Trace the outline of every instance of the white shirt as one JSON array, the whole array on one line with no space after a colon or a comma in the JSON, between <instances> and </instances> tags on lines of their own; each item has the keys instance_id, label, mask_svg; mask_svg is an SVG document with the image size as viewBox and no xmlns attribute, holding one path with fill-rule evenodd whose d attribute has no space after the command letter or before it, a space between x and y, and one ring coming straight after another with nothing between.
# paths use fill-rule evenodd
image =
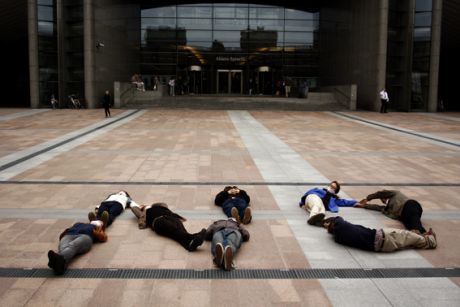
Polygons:
<instances>
[{"instance_id":1,"label":"white shirt","mask_svg":"<svg viewBox=\"0 0 460 307\"><path fill-rule=\"evenodd\" d=\"M387 92L384 90L383 89L380 93L380 98L384 100L388 101L389 99Z\"/></svg>"},{"instance_id":2,"label":"white shirt","mask_svg":"<svg viewBox=\"0 0 460 307\"><path fill-rule=\"evenodd\" d=\"M104 200L104 202L109 201L115 201L119 203L123 206L123 209L125 209L128 203L132 203L136 205L137 205L135 202L128 197L126 196L125 192L121 191L120 192L113 194L109 195L107 199ZM99 206L95 207L98 208Z\"/></svg>"}]
</instances>

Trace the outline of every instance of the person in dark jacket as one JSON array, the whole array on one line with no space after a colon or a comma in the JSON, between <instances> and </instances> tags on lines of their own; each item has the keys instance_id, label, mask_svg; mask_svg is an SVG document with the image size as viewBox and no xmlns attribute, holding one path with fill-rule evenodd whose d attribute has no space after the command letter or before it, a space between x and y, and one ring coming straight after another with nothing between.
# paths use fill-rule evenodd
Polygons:
<instances>
[{"instance_id":1,"label":"person in dark jacket","mask_svg":"<svg viewBox=\"0 0 460 307\"><path fill-rule=\"evenodd\" d=\"M171 211L165 203L155 203L148 206L140 206L137 204L131 204L131 210L138 219L138 224L140 229L149 227L159 235L167 237L177 242L188 251L194 251L203 243L205 235L206 229L203 228L200 232L191 234L184 228L183 221L187 220L179 215Z\"/></svg>"},{"instance_id":2,"label":"person in dark jacket","mask_svg":"<svg viewBox=\"0 0 460 307\"><path fill-rule=\"evenodd\" d=\"M107 242L107 236L103 229L103 221L94 221L90 223L76 223L62 233L59 238L60 242L59 241L58 254L52 250L48 250L48 266L53 270L56 275L63 275L72 259L77 255L87 253L91 248L94 242Z\"/></svg>"},{"instance_id":3,"label":"person in dark jacket","mask_svg":"<svg viewBox=\"0 0 460 307\"><path fill-rule=\"evenodd\" d=\"M407 230L391 228L375 229L371 229L363 226L350 223L339 216L327 218L323 220L323 225L334 238L335 242L344 245L364 250L379 252L391 252L404 249L435 249L437 245L436 236L432 229L424 235L421 235Z\"/></svg>"},{"instance_id":4,"label":"person in dark jacket","mask_svg":"<svg viewBox=\"0 0 460 307\"><path fill-rule=\"evenodd\" d=\"M238 223L249 224L252 219L252 212L249 204L250 202L250 198L246 191L240 189L236 186L226 186L223 191L219 192L216 196L214 202L216 206L220 206L223 210L227 217L233 217Z\"/></svg>"},{"instance_id":5,"label":"person in dark jacket","mask_svg":"<svg viewBox=\"0 0 460 307\"><path fill-rule=\"evenodd\" d=\"M216 265L217 266L229 272L234 266L233 258L237 253L242 243L248 241L250 237L249 232L232 217L225 220L219 220L210 225L206 231L205 240L212 241L211 246L211 253L213 256L213 260Z\"/></svg>"},{"instance_id":6,"label":"person in dark jacket","mask_svg":"<svg viewBox=\"0 0 460 307\"><path fill-rule=\"evenodd\" d=\"M309 218L306 222L310 225L322 227L322 220L324 219L326 211L330 211L336 214L341 206L353 206L359 203L354 199L343 199L339 198L338 194L340 190L340 185L337 181L333 181L325 188L314 188L307 191L301 198L299 205L300 208L304 208L310 213Z\"/></svg>"},{"instance_id":7,"label":"person in dark jacket","mask_svg":"<svg viewBox=\"0 0 460 307\"><path fill-rule=\"evenodd\" d=\"M105 112L105 117L111 117L110 109L111 103L111 96L109 91L107 90L106 89L103 99L103 105Z\"/></svg>"},{"instance_id":8,"label":"person in dark jacket","mask_svg":"<svg viewBox=\"0 0 460 307\"><path fill-rule=\"evenodd\" d=\"M423 210L419 202L409 198L399 191L393 190L381 190L369 195L354 206L356 207L380 211L385 215L391 218L401 221L407 229L415 232L419 234L424 234L426 231L421 222L421 218ZM384 205L370 204L367 202L379 198Z\"/></svg>"}]
</instances>

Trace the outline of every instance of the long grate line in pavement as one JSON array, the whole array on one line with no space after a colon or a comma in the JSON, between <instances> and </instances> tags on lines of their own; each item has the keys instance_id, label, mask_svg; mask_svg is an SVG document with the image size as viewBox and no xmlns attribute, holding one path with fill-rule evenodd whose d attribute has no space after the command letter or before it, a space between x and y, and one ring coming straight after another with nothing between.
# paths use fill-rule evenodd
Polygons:
<instances>
[{"instance_id":1,"label":"long grate line in pavement","mask_svg":"<svg viewBox=\"0 0 460 307\"><path fill-rule=\"evenodd\" d=\"M228 272L216 269L206 269L202 270L186 269L123 269L99 268L87 269L68 269L64 275L57 277L61 278L92 279L387 279L410 278L441 278L460 277L460 268L383 268L361 269L239 269ZM0 278L47 278L56 277L50 269L38 268L0 268Z\"/></svg>"}]
</instances>

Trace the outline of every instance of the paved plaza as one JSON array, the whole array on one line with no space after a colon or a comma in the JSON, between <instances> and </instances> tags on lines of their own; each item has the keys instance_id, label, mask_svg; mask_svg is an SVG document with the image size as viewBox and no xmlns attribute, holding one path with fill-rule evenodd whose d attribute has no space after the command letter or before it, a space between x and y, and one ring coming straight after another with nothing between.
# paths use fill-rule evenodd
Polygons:
<instances>
[{"instance_id":1,"label":"paved plaza","mask_svg":"<svg viewBox=\"0 0 460 307\"><path fill-rule=\"evenodd\" d=\"M460 306L460 113L417 113L329 112L160 109L131 110L113 109L111 118L104 118L103 110L0 109L0 306L312 306ZM47 266L47 250L57 249L59 233L76 222L87 220L87 213L113 192L126 189L137 203L166 202L172 210L186 217L185 227L191 232L198 232L215 220L225 218L222 210L213 203L215 195L227 184L238 185L250 195L254 219L247 227L251 235L249 242L243 244L236 258L237 270L230 272L219 271L212 263L209 242L205 242L196 252L188 252L175 242L160 236L148 229L140 230L129 208L107 230L108 242L95 245L90 252L76 258L62 277L55 277ZM436 250L409 250L388 254L367 252L336 244L326 230L307 225L308 214L297 205L306 189L327 185L332 179L342 183L341 197L360 199L380 189L397 189L420 202L424 210L422 218L425 228L433 228L439 240ZM402 224L375 211L353 208L340 208L339 214L347 220L373 228L390 227L403 228Z\"/></svg>"}]
</instances>

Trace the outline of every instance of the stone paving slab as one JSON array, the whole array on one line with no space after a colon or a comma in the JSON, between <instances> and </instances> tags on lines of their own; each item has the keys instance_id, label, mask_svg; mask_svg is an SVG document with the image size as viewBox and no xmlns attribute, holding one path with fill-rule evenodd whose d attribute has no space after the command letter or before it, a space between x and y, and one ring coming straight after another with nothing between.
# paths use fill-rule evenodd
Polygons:
<instances>
[{"instance_id":1,"label":"stone paving slab","mask_svg":"<svg viewBox=\"0 0 460 307\"><path fill-rule=\"evenodd\" d=\"M141 113L117 125L81 139L72 147L62 147L53 154L41 153L39 162L23 161L21 170L0 182L0 214L7 209L16 214L24 210L24 216L0 217L0 267L27 267L46 268L48 248L56 248L59 233L74 222L86 218L85 210L90 210L108 194L126 188L140 204L165 200L172 209L191 216L184 226L194 232L210 224L211 219L224 215L213 204L214 196L222 187L211 182L259 182L281 181L288 185L249 185L242 187L249 193L256 218L247 228L253 237L244 244L236 258L238 268L278 269L320 267L328 268L458 267L460 263L460 246L456 243L460 229L458 196L460 186L448 184L459 183L459 151L422 140L340 119L326 112L302 112L187 110L155 109ZM117 280L49 278L0 278L0 306L85 305L156 306L172 305L307 306L316 305L369 306L443 305L455 305L459 298L459 278L327 280ZM344 197L360 198L380 188L395 188L420 201L425 211L423 225L436 229L440 243L436 250L406 251L390 254L369 253L337 245L323 229L306 225L307 213L297 207L298 199L310 185L295 185L299 182L327 181L332 179L363 184L342 187ZM139 230L130 212L125 212L108 230L109 242L93 246L91 252L75 259L71 268L117 268L194 269L213 268L208 242L195 253L189 253L174 242L158 236L150 230ZM20 137L13 141L6 133L0 136L11 152L18 152L57 138L61 134L106 122L101 110L56 110L33 115L30 124L21 117L0 121L1 129L13 131ZM443 137L460 128L460 122L420 114L400 113L406 128L423 132L425 126L433 130L428 132ZM342 208L340 214L350 221L373 227L402 227L399 223L378 213L360 209ZM52 180L63 184L14 184L7 180ZM63 183L71 180L121 182L101 185ZM48 122L65 125L59 133L47 131ZM122 185L131 182L170 182L170 185ZM180 185L181 182L210 182L205 185ZM421 117L425 119L425 125L417 126ZM121 114L125 110L114 110L112 115ZM403 185L389 186L388 181ZM43 207L43 217L37 212ZM355 291L364 287L366 292ZM73 120L78 111L78 121ZM61 218L68 211L68 218Z\"/></svg>"}]
</instances>

